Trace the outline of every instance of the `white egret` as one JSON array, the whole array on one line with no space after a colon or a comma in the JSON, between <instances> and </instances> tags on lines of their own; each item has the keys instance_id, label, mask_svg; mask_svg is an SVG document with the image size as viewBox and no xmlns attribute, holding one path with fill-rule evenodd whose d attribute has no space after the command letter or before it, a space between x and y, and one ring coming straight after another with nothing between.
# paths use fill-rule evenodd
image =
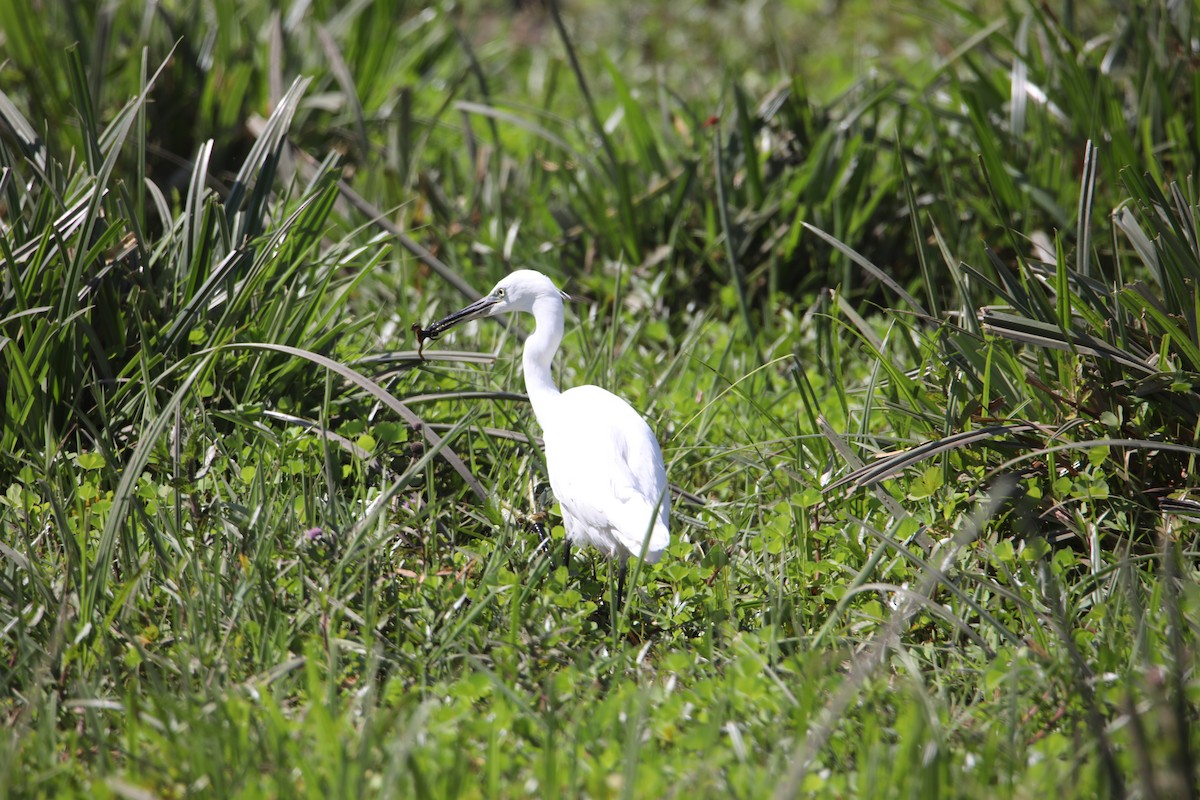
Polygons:
<instances>
[{"instance_id":1,"label":"white egret","mask_svg":"<svg viewBox=\"0 0 1200 800\"><path fill-rule=\"evenodd\" d=\"M626 401L597 386L583 385L561 393L551 377L551 365L563 336L565 294L546 276L534 270L518 270L505 277L484 297L422 330L415 325L419 342L436 337L459 323L509 312L532 313L537 326L524 343L523 365L527 394L542 432L551 487L560 505L568 543L592 544L610 559L620 559L619 597L629 557L641 557L650 564L658 561L670 541L668 484L661 449L649 426Z\"/></svg>"}]
</instances>

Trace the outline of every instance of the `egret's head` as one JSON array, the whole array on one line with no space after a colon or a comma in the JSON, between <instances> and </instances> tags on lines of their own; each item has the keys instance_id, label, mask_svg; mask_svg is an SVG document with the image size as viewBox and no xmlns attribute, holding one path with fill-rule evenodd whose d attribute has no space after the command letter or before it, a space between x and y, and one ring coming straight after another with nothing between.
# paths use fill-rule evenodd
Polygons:
<instances>
[{"instance_id":1,"label":"egret's head","mask_svg":"<svg viewBox=\"0 0 1200 800\"><path fill-rule=\"evenodd\" d=\"M548 298L558 300L569 298L566 294L560 291L548 277L541 273L533 270L519 270L510 274L496 284L484 301L491 301L489 315L511 312L527 312L532 313L535 301L541 298Z\"/></svg>"},{"instance_id":2,"label":"egret's head","mask_svg":"<svg viewBox=\"0 0 1200 800\"><path fill-rule=\"evenodd\" d=\"M534 270L518 270L505 277L486 295L468 306L430 325L423 333L424 338L436 339L442 333L457 324L475 319L511 312L524 312L533 313L535 304L539 299L549 299L561 303L561 299L568 299L567 295L559 290L548 277Z\"/></svg>"}]
</instances>

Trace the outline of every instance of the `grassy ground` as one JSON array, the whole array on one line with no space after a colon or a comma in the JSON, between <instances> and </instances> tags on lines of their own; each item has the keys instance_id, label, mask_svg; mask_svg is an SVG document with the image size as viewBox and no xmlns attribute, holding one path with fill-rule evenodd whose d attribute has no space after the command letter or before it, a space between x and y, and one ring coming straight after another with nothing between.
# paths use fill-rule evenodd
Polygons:
<instances>
[{"instance_id":1,"label":"grassy ground","mask_svg":"<svg viewBox=\"0 0 1200 800\"><path fill-rule=\"evenodd\" d=\"M0 594L0 797L314 796L1163 797L1196 795L1198 429L1200 425L1200 77L1195 12L1184 4L944 4L920 13L862 3L648 4L624 19L599 4L532 6L233 2L86 6L0 1ZM518 265L546 271L574 296L558 371L561 384L598 383L626 396L659 434L677 495L667 556L640 571L627 604L609 604L613 570L586 552L561 566L561 532L519 374L520 326L469 325L418 361L408 325L437 318Z\"/></svg>"}]
</instances>

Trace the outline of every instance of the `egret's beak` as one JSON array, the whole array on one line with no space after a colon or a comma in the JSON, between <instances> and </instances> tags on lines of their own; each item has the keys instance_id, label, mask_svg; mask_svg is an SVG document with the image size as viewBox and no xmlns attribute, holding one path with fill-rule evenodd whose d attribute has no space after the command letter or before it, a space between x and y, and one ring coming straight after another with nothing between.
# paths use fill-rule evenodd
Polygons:
<instances>
[{"instance_id":1,"label":"egret's beak","mask_svg":"<svg viewBox=\"0 0 1200 800\"><path fill-rule=\"evenodd\" d=\"M432 323L423 331L422 339L437 339L442 333L458 324L490 315L492 307L500 300L490 295L481 298L460 310Z\"/></svg>"}]
</instances>

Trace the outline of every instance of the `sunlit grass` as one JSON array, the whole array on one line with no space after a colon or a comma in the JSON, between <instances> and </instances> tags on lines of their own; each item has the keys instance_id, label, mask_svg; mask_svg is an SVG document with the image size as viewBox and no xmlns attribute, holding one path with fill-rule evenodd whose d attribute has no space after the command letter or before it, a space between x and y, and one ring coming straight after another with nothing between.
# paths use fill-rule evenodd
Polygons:
<instances>
[{"instance_id":1,"label":"sunlit grass","mask_svg":"<svg viewBox=\"0 0 1200 800\"><path fill-rule=\"evenodd\" d=\"M928 22L899 8L861 22L887 57L859 72L863 49L824 33L852 23L857 2L809 32L786 22L817 12L803 4L768 4L776 31L707 4L656 11L632 32L598 5L562 9L563 38L549 11L313 3L305 16L261 4L215 0L168 11L119 2L97 10L0 2L7 61L0 69L0 705L0 796L932 796L1184 796L1194 791L1197 474L1200 355L1196 119L1194 24L1181 5L1107 9L1103 23L1018 4L939 8ZM671 548L641 575L625 616L608 607L611 565L581 553L563 568L560 527L518 370L521 323L467 325L420 362L409 332L518 265L546 271L574 296L556 374L563 386L595 382L627 398L659 435L676 495ZM788 51L812 44L817 64L794 63ZM838 89L808 87L827 69Z\"/></svg>"}]
</instances>

